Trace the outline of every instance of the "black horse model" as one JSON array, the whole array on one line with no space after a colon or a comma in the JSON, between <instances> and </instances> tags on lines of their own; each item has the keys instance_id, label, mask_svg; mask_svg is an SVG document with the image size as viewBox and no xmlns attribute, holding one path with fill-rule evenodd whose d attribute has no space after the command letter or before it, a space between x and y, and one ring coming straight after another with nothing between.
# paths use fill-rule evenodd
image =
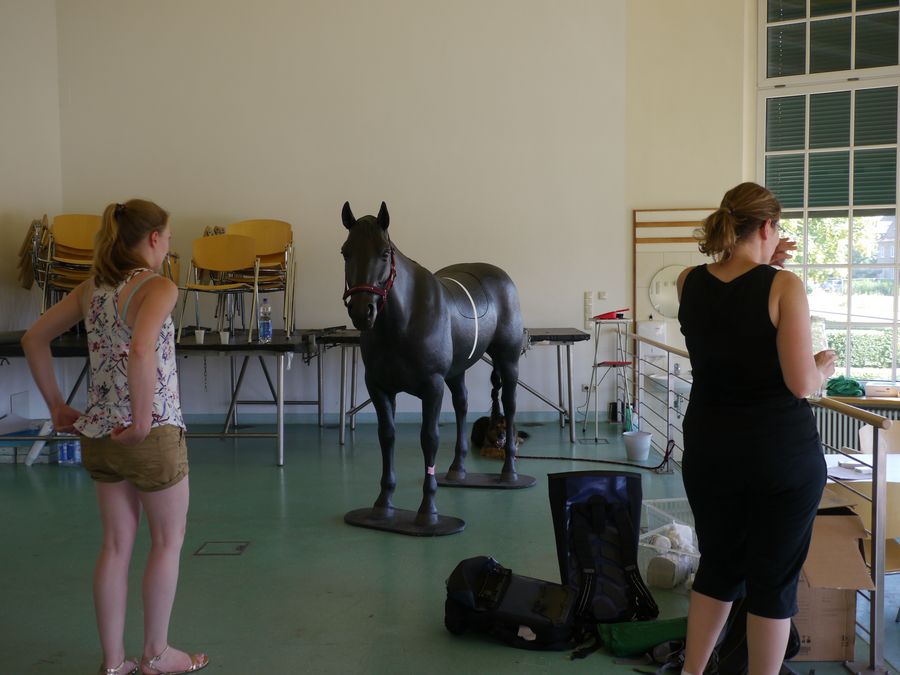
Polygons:
<instances>
[{"instance_id":1,"label":"black horse model","mask_svg":"<svg viewBox=\"0 0 900 675\"><path fill-rule=\"evenodd\" d=\"M460 519L439 517L435 503L436 488L435 459L439 441L438 424L445 384L450 388L457 426L454 460L442 482L446 485L468 485L464 462L469 448L464 424L467 411L466 370L487 354L492 358L492 418L500 419L499 390L507 426L503 471L490 487L525 487L535 482L532 477L518 476L515 466L515 419L518 366L524 335L517 291L510 277L498 267L482 263L455 264L432 273L401 253L388 236L389 214L383 202L377 217L369 215L356 220L348 203L344 203L342 220L349 233L341 251L345 261L345 303L354 327L361 331L360 347L365 369L365 382L376 411L382 458L381 490L373 508L349 512L344 519L351 524L419 535L448 534L462 530L465 524ZM395 434L394 419L396 395L400 392L410 393L422 400L421 443L425 467L422 502L417 513L395 509L391 500L397 482L393 464Z\"/></svg>"}]
</instances>

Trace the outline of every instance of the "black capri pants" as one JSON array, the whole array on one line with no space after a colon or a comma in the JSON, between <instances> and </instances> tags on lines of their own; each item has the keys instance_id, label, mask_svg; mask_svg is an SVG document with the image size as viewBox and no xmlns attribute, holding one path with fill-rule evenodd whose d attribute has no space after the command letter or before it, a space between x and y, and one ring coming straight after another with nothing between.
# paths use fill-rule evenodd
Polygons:
<instances>
[{"instance_id":1,"label":"black capri pants","mask_svg":"<svg viewBox=\"0 0 900 675\"><path fill-rule=\"evenodd\" d=\"M693 513L701 556L693 590L725 602L746 596L749 613L772 619L786 619L797 613L796 593L799 575L809 548L813 523L826 479L826 467L812 412L804 400L785 406L764 406L757 408L691 405L683 423L685 451L682 462L685 489Z\"/></svg>"}]
</instances>

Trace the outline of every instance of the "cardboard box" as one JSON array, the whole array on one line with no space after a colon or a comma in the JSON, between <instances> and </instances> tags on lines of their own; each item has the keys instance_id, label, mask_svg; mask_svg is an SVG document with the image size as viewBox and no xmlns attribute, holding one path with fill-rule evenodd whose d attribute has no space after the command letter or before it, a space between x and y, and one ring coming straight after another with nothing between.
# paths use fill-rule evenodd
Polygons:
<instances>
[{"instance_id":1,"label":"cardboard box","mask_svg":"<svg viewBox=\"0 0 900 675\"><path fill-rule=\"evenodd\" d=\"M874 590L874 586L860 550L859 540L867 537L860 518L849 508L839 507L819 511L815 521L810 549L802 570L798 591L799 613L793 618L801 639L800 653L792 660L799 661L853 661L855 654L856 593L858 589Z\"/></svg>"}]
</instances>

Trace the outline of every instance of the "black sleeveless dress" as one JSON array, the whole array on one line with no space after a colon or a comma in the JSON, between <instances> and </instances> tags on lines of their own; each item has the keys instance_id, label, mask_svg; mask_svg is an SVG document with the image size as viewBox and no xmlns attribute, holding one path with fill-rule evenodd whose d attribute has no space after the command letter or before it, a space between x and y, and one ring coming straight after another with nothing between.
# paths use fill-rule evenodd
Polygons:
<instances>
[{"instance_id":1,"label":"black sleeveless dress","mask_svg":"<svg viewBox=\"0 0 900 675\"><path fill-rule=\"evenodd\" d=\"M683 476L686 491L695 519L701 558L693 590L725 602L747 595L749 613L769 618L786 618L796 614L796 583L809 546L813 521L827 476L822 448L812 412L806 400L796 398L785 385L776 347L776 330L769 317L768 300L776 269L762 264L729 282L721 282L703 265L692 270L685 279L678 316L691 360L693 384L683 424L684 447Z\"/></svg>"}]
</instances>

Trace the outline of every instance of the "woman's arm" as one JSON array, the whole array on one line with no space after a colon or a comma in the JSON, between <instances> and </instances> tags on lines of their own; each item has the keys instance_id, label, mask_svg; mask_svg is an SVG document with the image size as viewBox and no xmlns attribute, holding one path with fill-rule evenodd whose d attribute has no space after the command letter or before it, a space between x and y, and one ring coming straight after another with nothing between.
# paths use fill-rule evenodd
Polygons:
<instances>
[{"instance_id":1,"label":"woman's arm","mask_svg":"<svg viewBox=\"0 0 900 675\"><path fill-rule=\"evenodd\" d=\"M679 275L676 282L677 291L677 295L680 303L683 287L686 279L689 274L694 268L693 266L684 269Z\"/></svg>"},{"instance_id":2,"label":"woman's arm","mask_svg":"<svg viewBox=\"0 0 900 675\"><path fill-rule=\"evenodd\" d=\"M141 292L132 330L132 337L127 366L128 387L131 404L132 422L128 427L114 429L111 434L112 439L127 445L134 445L144 440L151 429L153 400L156 387L156 345L163 323L171 313L177 300L178 290L176 285L164 277L157 277L147 282Z\"/></svg>"},{"instance_id":3,"label":"woman's arm","mask_svg":"<svg viewBox=\"0 0 900 675\"><path fill-rule=\"evenodd\" d=\"M799 398L803 398L816 392L822 385L827 377L833 374L835 366L835 353L828 349L813 356L808 301L802 280L791 272L778 272L773 282L773 291L776 295L775 311L772 319L777 331L776 341L780 364L785 383L790 391Z\"/></svg>"},{"instance_id":4,"label":"woman's arm","mask_svg":"<svg viewBox=\"0 0 900 675\"><path fill-rule=\"evenodd\" d=\"M55 431L71 431L74 423L81 413L67 405L60 391L53 366L50 342L84 318L82 299L88 282L82 282L59 302L48 309L22 337L21 342L26 359L35 381L50 411Z\"/></svg>"}]
</instances>

